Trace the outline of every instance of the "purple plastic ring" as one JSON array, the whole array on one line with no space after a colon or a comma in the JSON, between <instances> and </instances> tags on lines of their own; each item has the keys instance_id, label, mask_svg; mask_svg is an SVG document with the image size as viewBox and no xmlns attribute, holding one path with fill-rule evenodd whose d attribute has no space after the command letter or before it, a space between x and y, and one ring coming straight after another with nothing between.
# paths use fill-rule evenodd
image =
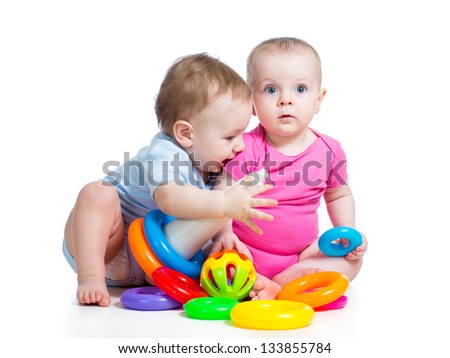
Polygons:
<instances>
[{"instance_id":1,"label":"purple plastic ring","mask_svg":"<svg viewBox=\"0 0 450 358\"><path fill-rule=\"evenodd\" d=\"M182 307L182 303L181 303L167 295L162 290L157 287L149 286L142 287L134 288L123 291L120 300L124 307L131 309L145 311L164 310L168 310Z\"/></svg>"}]
</instances>

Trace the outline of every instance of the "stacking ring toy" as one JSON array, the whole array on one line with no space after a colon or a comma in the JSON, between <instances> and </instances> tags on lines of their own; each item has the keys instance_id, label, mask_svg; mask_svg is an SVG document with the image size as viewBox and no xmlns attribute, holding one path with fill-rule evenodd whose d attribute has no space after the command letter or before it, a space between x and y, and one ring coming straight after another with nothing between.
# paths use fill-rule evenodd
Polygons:
<instances>
[{"instance_id":1,"label":"stacking ring toy","mask_svg":"<svg viewBox=\"0 0 450 358\"><path fill-rule=\"evenodd\" d=\"M301 302L307 304L313 308L325 305L337 299L343 295L347 288L349 283L347 277L338 272L328 271L324 271L308 275L303 276L290 282L281 288L278 294L277 298L283 300L288 300Z\"/></svg>"},{"instance_id":2,"label":"stacking ring toy","mask_svg":"<svg viewBox=\"0 0 450 358\"><path fill-rule=\"evenodd\" d=\"M306 304L300 302L280 300L256 300L254 301L248 301L240 303L233 307L230 314L231 320L238 326L246 328L257 329L276 330L300 328L309 325L314 315L314 310Z\"/></svg>"},{"instance_id":3,"label":"stacking ring toy","mask_svg":"<svg viewBox=\"0 0 450 358\"><path fill-rule=\"evenodd\" d=\"M203 265L200 277L202 286L207 293L214 297L226 297L240 300L246 297L252 288L256 277L256 272L253 264L248 257L243 254L239 254L236 250L225 250L221 252L216 252L207 258Z\"/></svg>"},{"instance_id":4,"label":"stacking ring toy","mask_svg":"<svg viewBox=\"0 0 450 358\"><path fill-rule=\"evenodd\" d=\"M144 311L157 310L167 310L176 308L180 308L182 304L166 294L160 289L156 287L146 286L126 290L122 293L120 300L124 307L131 309Z\"/></svg>"},{"instance_id":5,"label":"stacking ring toy","mask_svg":"<svg viewBox=\"0 0 450 358\"><path fill-rule=\"evenodd\" d=\"M131 223L129 227L128 234L128 241L133 255L140 266L149 277L152 277L153 272L158 268L163 266L162 262L159 260L151 249L145 237L143 226L144 218L138 218Z\"/></svg>"},{"instance_id":6,"label":"stacking ring toy","mask_svg":"<svg viewBox=\"0 0 450 358\"><path fill-rule=\"evenodd\" d=\"M194 298L203 297L207 297L208 295L199 284L187 276L168 267L160 267L154 271L152 277L155 285L165 292L166 294L179 302L184 303Z\"/></svg>"},{"instance_id":7,"label":"stacking ring toy","mask_svg":"<svg viewBox=\"0 0 450 358\"><path fill-rule=\"evenodd\" d=\"M318 242L319 248L323 253L329 256L344 256L362 244L362 235L356 230L350 227L340 226L330 229L321 235ZM344 246L343 244L334 242L339 239L348 239L348 246Z\"/></svg>"},{"instance_id":8,"label":"stacking ring toy","mask_svg":"<svg viewBox=\"0 0 450 358\"><path fill-rule=\"evenodd\" d=\"M348 299L347 296L343 295L342 296L335 300L329 303L322 306L315 307L314 310L315 311L323 311L340 309L345 307L347 303Z\"/></svg>"},{"instance_id":9,"label":"stacking ring toy","mask_svg":"<svg viewBox=\"0 0 450 358\"><path fill-rule=\"evenodd\" d=\"M144 218L144 229L145 235L150 246L153 251L159 259L164 265L182 273L192 278L198 278L200 274L205 258L202 250L200 249L194 257L189 261L184 258L177 252L173 249L165 237L162 227L175 219L158 210L148 212Z\"/></svg>"},{"instance_id":10,"label":"stacking ring toy","mask_svg":"<svg viewBox=\"0 0 450 358\"><path fill-rule=\"evenodd\" d=\"M197 319L210 320L225 320L230 319L230 312L233 307L240 302L232 298L218 297L201 297L190 300L184 305L184 309L188 317Z\"/></svg>"}]
</instances>

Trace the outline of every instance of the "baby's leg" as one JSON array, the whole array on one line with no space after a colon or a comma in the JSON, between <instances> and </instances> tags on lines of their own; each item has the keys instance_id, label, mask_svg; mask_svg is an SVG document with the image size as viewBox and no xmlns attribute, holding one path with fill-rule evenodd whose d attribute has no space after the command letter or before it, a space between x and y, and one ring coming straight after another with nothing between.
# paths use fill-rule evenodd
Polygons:
<instances>
[{"instance_id":1,"label":"baby's leg","mask_svg":"<svg viewBox=\"0 0 450 358\"><path fill-rule=\"evenodd\" d=\"M289 267L280 273L274 276L273 280L282 287L288 283L300 277L318 272L323 271L321 268L308 266L308 263L304 264L303 262L301 263L297 263Z\"/></svg>"},{"instance_id":2,"label":"baby's leg","mask_svg":"<svg viewBox=\"0 0 450 358\"><path fill-rule=\"evenodd\" d=\"M355 260L349 260L344 257L334 257L328 256L321 252L318 245L318 238L306 249L300 254L299 261L304 267L314 267L319 268L324 271L334 271L339 272L343 274L351 281L356 277L360 270L363 262L362 258Z\"/></svg>"},{"instance_id":3,"label":"baby's leg","mask_svg":"<svg viewBox=\"0 0 450 358\"><path fill-rule=\"evenodd\" d=\"M297 278L313 273L321 271L335 271L344 274L350 281L354 279L358 273L362 265L362 259L356 260L349 260L343 257L331 257L324 254L319 250L318 244L318 240L316 240L300 254L299 261L295 264L289 267L279 274L274 277L274 280L281 286L283 286Z\"/></svg>"},{"instance_id":4,"label":"baby's leg","mask_svg":"<svg viewBox=\"0 0 450 358\"><path fill-rule=\"evenodd\" d=\"M321 269L308 267L300 265L298 263L291 266L280 273L274 276L272 280L268 279L268 278L257 273L255 282L252 289L249 294L249 296L252 300L275 299L278 293L283 286L297 278L320 271L322 271Z\"/></svg>"},{"instance_id":5,"label":"baby's leg","mask_svg":"<svg viewBox=\"0 0 450 358\"><path fill-rule=\"evenodd\" d=\"M124 229L119 198L116 189L111 186L106 186L99 182L93 182L88 184L80 191L74 207L68 218L65 229L65 239L68 250L75 260L78 278L77 298L80 303L87 304L93 303L103 306L110 306L110 297L105 284L105 262L109 261L116 256L122 246Z\"/></svg>"}]
</instances>

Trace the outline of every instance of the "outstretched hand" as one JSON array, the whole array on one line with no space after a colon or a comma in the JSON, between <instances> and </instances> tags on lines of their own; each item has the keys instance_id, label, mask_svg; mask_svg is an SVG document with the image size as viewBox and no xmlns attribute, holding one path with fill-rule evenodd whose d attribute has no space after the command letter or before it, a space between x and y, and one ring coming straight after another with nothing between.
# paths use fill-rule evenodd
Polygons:
<instances>
[{"instance_id":1,"label":"outstretched hand","mask_svg":"<svg viewBox=\"0 0 450 358\"><path fill-rule=\"evenodd\" d=\"M238 220L246 224L251 230L260 235L262 234L262 230L256 225L253 219L258 219L268 221L273 221L273 216L253 208L258 207L268 207L275 206L279 203L275 199L263 198L253 198L253 196L263 193L272 188L272 186L267 184L254 184L254 178L251 176L247 176L240 184L231 188L225 192L225 216Z\"/></svg>"}]
</instances>

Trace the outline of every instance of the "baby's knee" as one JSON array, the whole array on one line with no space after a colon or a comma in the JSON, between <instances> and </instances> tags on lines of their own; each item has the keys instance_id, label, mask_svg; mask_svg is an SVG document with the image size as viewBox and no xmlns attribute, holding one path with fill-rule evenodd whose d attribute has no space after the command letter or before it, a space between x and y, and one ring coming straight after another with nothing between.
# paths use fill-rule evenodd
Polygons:
<instances>
[{"instance_id":1,"label":"baby's knee","mask_svg":"<svg viewBox=\"0 0 450 358\"><path fill-rule=\"evenodd\" d=\"M77 201L80 203L85 203L91 206L106 207L110 208L115 205L121 205L118 197L117 190L112 186L107 186L98 181L89 183L82 188L79 194Z\"/></svg>"},{"instance_id":2,"label":"baby's knee","mask_svg":"<svg viewBox=\"0 0 450 358\"><path fill-rule=\"evenodd\" d=\"M349 271L345 273L350 282L351 281L357 276L360 271L362 267L363 259L361 258L357 260L347 260L344 258L348 263L349 267L348 270Z\"/></svg>"}]
</instances>

